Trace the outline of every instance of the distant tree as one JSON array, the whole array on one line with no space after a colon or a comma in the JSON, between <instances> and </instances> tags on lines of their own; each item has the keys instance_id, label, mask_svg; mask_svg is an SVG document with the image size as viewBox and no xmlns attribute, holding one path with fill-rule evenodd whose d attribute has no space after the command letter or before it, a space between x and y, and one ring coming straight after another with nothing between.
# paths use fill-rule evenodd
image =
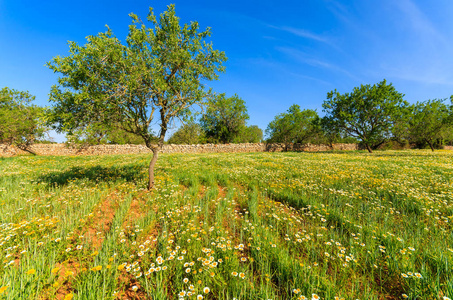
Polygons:
<instances>
[{"instance_id":1,"label":"distant tree","mask_svg":"<svg viewBox=\"0 0 453 300\"><path fill-rule=\"evenodd\" d=\"M110 124L108 125L100 123L92 123L94 124L85 125L80 128L71 129L66 135L67 142L74 145L86 146L88 145L111 144L143 144L143 139L139 136L123 130L118 126L112 125Z\"/></svg>"},{"instance_id":2,"label":"distant tree","mask_svg":"<svg viewBox=\"0 0 453 300\"><path fill-rule=\"evenodd\" d=\"M295 104L289 108L287 112L279 114L269 124L266 130L266 134L268 137L268 142L273 143L284 143L287 150L289 144L296 143L306 143L310 141L310 139L314 137L318 128L317 123L319 118L317 112L314 110L309 109L301 110L299 105Z\"/></svg>"},{"instance_id":3,"label":"distant tree","mask_svg":"<svg viewBox=\"0 0 453 300\"><path fill-rule=\"evenodd\" d=\"M41 107L31 104L36 98L27 92L6 88L0 89L0 143L11 145L15 145L24 150L31 151L27 148L35 142L43 138L44 134L47 129L44 124L45 109Z\"/></svg>"},{"instance_id":4,"label":"distant tree","mask_svg":"<svg viewBox=\"0 0 453 300\"><path fill-rule=\"evenodd\" d=\"M201 126L205 132L206 136L208 142L232 143L237 139L242 131L245 130L246 122L249 118L245 104L245 101L240 98L236 93L233 97L226 98L224 93L212 98L208 101L205 113L202 116L200 122Z\"/></svg>"},{"instance_id":5,"label":"distant tree","mask_svg":"<svg viewBox=\"0 0 453 300\"><path fill-rule=\"evenodd\" d=\"M263 131L256 125L251 125L249 126L244 126L242 131L240 132L238 136L234 141L234 142L239 143L258 143L262 141L263 137Z\"/></svg>"},{"instance_id":6,"label":"distant tree","mask_svg":"<svg viewBox=\"0 0 453 300\"><path fill-rule=\"evenodd\" d=\"M120 129L143 138L144 144L154 153L149 166L149 177L148 190L154 186L154 168L169 126L174 120L188 114L191 108L203 102L210 92L205 89L204 81L218 79L217 72L225 70L221 65L226 59L224 53L213 49L212 44L205 41L210 35L210 29L199 32L199 24L195 22L181 26L173 5L169 5L167 10L157 19L151 8L147 19L153 27L149 28L134 14L130 14L132 19L125 45L109 30L96 36L88 36L86 46L80 46L74 42L70 42L70 55L66 57L55 57L47 66L62 75L58 80L58 84L51 88L50 99L54 104L52 121L57 131L67 131L82 128L91 124L115 125ZM156 137L149 129L153 122L160 128Z\"/></svg>"},{"instance_id":7,"label":"distant tree","mask_svg":"<svg viewBox=\"0 0 453 300\"><path fill-rule=\"evenodd\" d=\"M429 100L424 102L418 102L411 106L411 113L408 119L408 124L407 137L411 142L420 143L420 142L428 144L432 151L434 151L434 146L436 142L445 138L447 139L452 137L453 121L451 110L451 106L444 104L445 100Z\"/></svg>"},{"instance_id":8,"label":"distant tree","mask_svg":"<svg viewBox=\"0 0 453 300\"><path fill-rule=\"evenodd\" d=\"M394 123L402 114L403 107L408 104L403 99L403 94L396 91L396 89L384 79L380 83L373 85L363 85L354 88L352 93L346 93L342 95L335 90L328 93L327 98L323 104L323 110L329 123L341 132L353 137L359 139L370 153L387 139L391 136L392 127Z\"/></svg>"},{"instance_id":9,"label":"distant tree","mask_svg":"<svg viewBox=\"0 0 453 300\"><path fill-rule=\"evenodd\" d=\"M200 125L194 122L189 122L180 127L169 139L168 142L170 144L185 144L190 145L197 144L201 144L205 142L205 135Z\"/></svg>"}]
</instances>

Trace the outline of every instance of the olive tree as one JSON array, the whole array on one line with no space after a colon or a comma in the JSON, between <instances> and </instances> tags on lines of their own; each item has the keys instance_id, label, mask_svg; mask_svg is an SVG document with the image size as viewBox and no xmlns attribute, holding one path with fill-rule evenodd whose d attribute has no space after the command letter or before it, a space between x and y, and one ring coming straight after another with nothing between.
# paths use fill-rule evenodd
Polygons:
<instances>
[{"instance_id":1,"label":"olive tree","mask_svg":"<svg viewBox=\"0 0 453 300\"><path fill-rule=\"evenodd\" d=\"M189 113L194 106L203 102L212 91L206 89L204 82L218 78L217 72L225 71L222 64L226 59L225 54L213 48L206 40L210 35L210 28L200 32L198 22L181 25L175 13L174 5L170 5L157 19L151 7L147 19L151 26L147 27L136 14L130 14L132 21L125 43L115 36L109 27L105 33L87 37L87 42L83 47L74 42L69 43L70 55L65 57L56 56L47 64L50 69L61 74L57 84L52 87L49 100L54 103L51 121L59 131L68 131L95 123L117 126L122 130L136 135L142 138L145 145L152 150L153 155L149 165L149 177L148 190L154 186L154 168L169 126L176 118L180 118ZM152 134L151 128L154 124L158 129L156 134Z\"/></svg>"}]
</instances>

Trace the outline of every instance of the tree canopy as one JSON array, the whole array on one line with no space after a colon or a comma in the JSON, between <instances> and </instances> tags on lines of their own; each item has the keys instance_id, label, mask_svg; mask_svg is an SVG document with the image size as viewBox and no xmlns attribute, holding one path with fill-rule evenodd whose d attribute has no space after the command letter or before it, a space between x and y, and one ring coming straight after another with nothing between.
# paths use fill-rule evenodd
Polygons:
<instances>
[{"instance_id":1,"label":"tree canopy","mask_svg":"<svg viewBox=\"0 0 453 300\"><path fill-rule=\"evenodd\" d=\"M403 108L408 104L403 99L403 94L396 91L396 89L384 79L380 83L372 85L362 85L359 87L355 87L351 93L340 94L337 90L332 91L327 94L327 99L323 104L323 110L326 114L326 118L329 124L348 135L358 139L362 142L369 152L380 145L390 137L394 122L403 115Z\"/></svg>"},{"instance_id":2,"label":"tree canopy","mask_svg":"<svg viewBox=\"0 0 453 300\"><path fill-rule=\"evenodd\" d=\"M269 124L266 130L266 133L268 137L268 142L275 143L284 143L286 146L292 143L306 143L316 134L318 115L316 111L309 109L301 110L300 106L294 103L288 110L287 112L279 114Z\"/></svg>"},{"instance_id":3,"label":"tree canopy","mask_svg":"<svg viewBox=\"0 0 453 300\"><path fill-rule=\"evenodd\" d=\"M220 94L219 96L213 97L208 101L205 113L201 117L200 123L206 135L207 141L210 142L231 143L236 141L239 137L241 132L245 131L246 122L249 118L244 100L240 98L236 94L226 99L225 94Z\"/></svg>"},{"instance_id":4,"label":"tree canopy","mask_svg":"<svg viewBox=\"0 0 453 300\"><path fill-rule=\"evenodd\" d=\"M199 124L194 122L184 123L169 139L168 142L170 144L189 144L189 145L205 143L205 136L204 132Z\"/></svg>"},{"instance_id":5,"label":"tree canopy","mask_svg":"<svg viewBox=\"0 0 453 300\"><path fill-rule=\"evenodd\" d=\"M434 150L434 144L436 140L447 139L453 139L453 123L452 108L445 104L445 100L435 99L437 100L430 100L423 102L418 102L415 104L410 106L410 114L407 120L407 137L411 142L420 143L427 143L433 152Z\"/></svg>"},{"instance_id":6,"label":"tree canopy","mask_svg":"<svg viewBox=\"0 0 453 300\"><path fill-rule=\"evenodd\" d=\"M217 72L225 71L221 64L226 60L225 54L213 48L206 40L210 35L210 30L199 31L199 25L196 21L181 26L173 5L169 5L166 11L157 18L150 7L147 20L152 27L147 27L136 14L130 14L132 19L125 45L115 36L109 27L105 33L87 37L87 42L83 47L74 42L69 43L69 56L63 57L57 56L48 63L48 67L61 75L57 84L52 87L49 100L54 103L51 122L58 131L71 131L95 124L104 124L108 126L116 126L120 129L141 137L143 141L153 152L149 170L149 190L154 186L154 167L169 126L177 118L183 118L196 105L201 103L210 94L203 82L219 78ZM157 136L151 133L152 124L158 128Z\"/></svg>"},{"instance_id":7,"label":"tree canopy","mask_svg":"<svg viewBox=\"0 0 453 300\"><path fill-rule=\"evenodd\" d=\"M27 91L19 91L5 87L0 90L0 143L11 145L15 145L25 150L36 141L44 137L44 134L47 128L44 125L45 109L32 104L36 97L32 95Z\"/></svg>"}]
</instances>

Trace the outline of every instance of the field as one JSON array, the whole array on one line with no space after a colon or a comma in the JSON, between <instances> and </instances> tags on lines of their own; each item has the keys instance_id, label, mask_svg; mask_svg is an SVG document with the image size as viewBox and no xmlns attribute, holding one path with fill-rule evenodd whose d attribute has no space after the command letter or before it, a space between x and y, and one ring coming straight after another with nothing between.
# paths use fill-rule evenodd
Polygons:
<instances>
[{"instance_id":1,"label":"field","mask_svg":"<svg viewBox=\"0 0 453 300\"><path fill-rule=\"evenodd\" d=\"M0 159L0 299L363 299L453 299L453 235L453 151L386 151L369 154L363 152L321 153L183 154L161 155L156 170L157 180L154 192L145 191L149 155L62 157L40 157L26 156Z\"/></svg>"}]
</instances>

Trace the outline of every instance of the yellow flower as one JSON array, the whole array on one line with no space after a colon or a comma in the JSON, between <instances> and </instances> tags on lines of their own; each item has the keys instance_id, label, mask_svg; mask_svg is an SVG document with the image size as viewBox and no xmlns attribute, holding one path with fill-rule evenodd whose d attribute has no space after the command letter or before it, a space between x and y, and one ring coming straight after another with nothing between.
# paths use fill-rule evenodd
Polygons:
<instances>
[{"instance_id":1,"label":"yellow flower","mask_svg":"<svg viewBox=\"0 0 453 300\"><path fill-rule=\"evenodd\" d=\"M74 295L71 293L66 295L65 294L64 300L69 300L73 299Z\"/></svg>"},{"instance_id":2,"label":"yellow flower","mask_svg":"<svg viewBox=\"0 0 453 300\"><path fill-rule=\"evenodd\" d=\"M203 290L204 293L206 294L210 292L210 288L209 287L205 287Z\"/></svg>"},{"instance_id":3,"label":"yellow flower","mask_svg":"<svg viewBox=\"0 0 453 300\"><path fill-rule=\"evenodd\" d=\"M100 266L96 266L90 269L93 271L100 271L102 268L101 264Z\"/></svg>"},{"instance_id":4,"label":"yellow flower","mask_svg":"<svg viewBox=\"0 0 453 300\"><path fill-rule=\"evenodd\" d=\"M4 293L8 287L9 286L4 286L0 288L0 295Z\"/></svg>"},{"instance_id":5,"label":"yellow flower","mask_svg":"<svg viewBox=\"0 0 453 300\"><path fill-rule=\"evenodd\" d=\"M53 274L56 274L59 270L61 268L57 267L51 270L52 275Z\"/></svg>"},{"instance_id":6,"label":"yellow flower","mask_svg":"<svg viewBox=\"0 0 453 300\"><path fill-rule=\"evenodd\" d=\"M35 269L31 269L27 271L26 274L28 275L32 275L36 274L36 270Z\"/></svg>"},{"instance_id":7,"label":"yellow flower","mask_svg":"<svg viewBox=\"0 0 453 300\"><path fill-rule=\"evenodd\" d=\"M120 270L124 269L124 265L120 265L116 268L119 270Z\"/></svg>"}]
</instances>

